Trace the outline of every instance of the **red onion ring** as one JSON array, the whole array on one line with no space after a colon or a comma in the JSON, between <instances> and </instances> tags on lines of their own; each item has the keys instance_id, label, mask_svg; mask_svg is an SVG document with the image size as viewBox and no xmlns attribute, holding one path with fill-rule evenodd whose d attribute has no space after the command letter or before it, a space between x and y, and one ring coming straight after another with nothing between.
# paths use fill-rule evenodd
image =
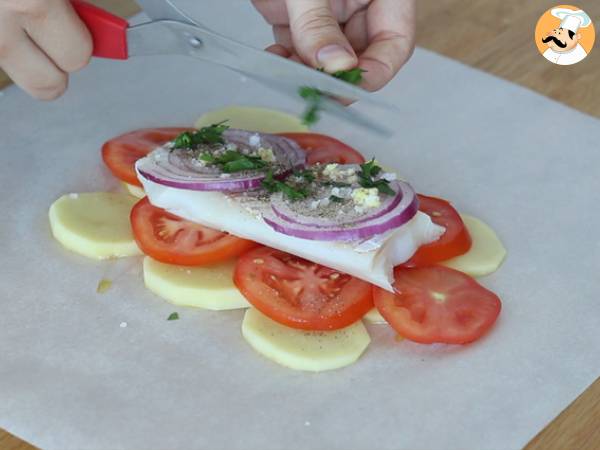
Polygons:
<instances>
[{"instance_id":1,"label":"red onion ring","mask_svg":"<svg viewBox=\"0 0 600 450\"><path fill-rule=\"evenodd\" d=\"M232 173L225 177L213 167L196 166L176 153L165 147L159 147L149 155L136 163L136 168L138 175L158 184L181 189L205 191L240 192L259 188L266 175L262 172L256 172L252 174ZM248 146L251 136L258 135L262 146L271 148L276 161L283 169L277 176L283 176L294 170L305 167L306 157L305 153L294 141L280 136L235 129L228 129L223 135L226 142L238 145Z\"/></svg>"},{"instance_id":2,"label":"red onion ring","mask_svg":"<svg viewBox=\"0 0 600 450\"><path fill-rule=\"evenodd\" d=\"M282 219L274 214L264 213L262 218L271 228L280 233L304 239L327 241L354 241L385 233L406 223L416 215L419 205L418 198L410 185L398 180L398 188L400 192L401 199L392 210L376 218L364 222L341 225L336 228L329 228L291 223Z\"/></svg>"},{"instance_id":3,"label":"red onion ring","mask_svg":"<svg viewBox=\"0 0 600 450\"><path fill-rule=\"evenodd\" d=\"M273 196L271 200L271 207L276 216L285 221L296 224L319 228L335 228L337 227L357 224L373 220L382 216L390 212L399 204L403 197L402 190L397 180L393 180L388 184L397 193L392 196L385 196L382 205L374 210L369 214L359 219L350 220L322 219L309 216L303 216L296 213L290 208L281 195Z\"/></svg>"}]
</instances>

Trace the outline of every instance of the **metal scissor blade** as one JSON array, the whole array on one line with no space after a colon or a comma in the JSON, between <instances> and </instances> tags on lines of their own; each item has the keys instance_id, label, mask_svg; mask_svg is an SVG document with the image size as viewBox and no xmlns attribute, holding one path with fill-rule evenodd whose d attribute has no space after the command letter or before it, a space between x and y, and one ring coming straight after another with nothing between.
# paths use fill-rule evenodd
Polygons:
<instances>
[{"instance_id":1,"label":"metal scissor blade","mask_svg":"<svg viewBox=\"0 0 600 450\"><path fill-rule=\"evenodd\" d=\"M376 100L366 91L329 75L265 51L254 48L216 33L204 27L170 20L162 20L136 26L128 29L129 55L170 54L177 53L191 56L224 66L237 71L275 82L290 95L297 96L299 88L307 86L317 89L331 96L362 102L390 111L399 112L393 104ZM172 33L168 36L163 27L168 28ZM153 2L159 0L143 0Z\"/></svg>"},{"instance_id":2,"label":"metal scissor blade","mask_svg":"<svg viewBox=\"0 0 600 450\"><path fill-rule=\"evenodd\" d=\"M154 21L171 20L178 21L193 25L197 24L194 20L182 11L176 6L175 6L171 0L137 0L137 2L141 7L147 16Z\"/></svg>"},{"instance_id":3,"label":"metal scissor blade","mask_svg":"<svg viewBox=\"0 0 600 450\"><path fill-rule=\"evenodd\" d=\"M353 124L362 127L386 137L390 137L393 133L390 129L347 107L342 106L339 102L323 97L319 108L323 111L333 115ZM285 94L289 93L284 84L283 88L278 81L270 78L266 79L256 75L236 70L235 71L268 87L268 88L283 92ZM297 94L295 98L300 98Z\"/></svg>"},{"instance_id":4,"label":"metal scissor blade","mask_svg":"<svg viewBox=\"0 0 600 450\"><path fill-rule=\"evenodd\" d=\"M266 79L278 80L282 84L286 84L292 94L296 95L300 87L307 86L317 89L332 96L357 101L364 101L384 109L396 110L396 106L374 100L369 92L333 77L328 74L315 70L304 65L265 51L254 48L211 31L200 27L197 36L204 45L202 50L194 55L212 62L224 65L235 70L256 75Z\"/></svg>"},{"instance_id":5,"label":"metal scissor blade","mask_svg":"<svg viewBox=\"0 0 600 450\"><path fill-rule=\"evenodd\" d=\"M390 128L386 127L379 123L372 120L365 115L355 111L349 107L345 107L335 100L324 99L321 105L322 110L366 129L370 131L373 131L385 137L389 137L392 136L393 132Z\"/></svg>"}]
</instances>

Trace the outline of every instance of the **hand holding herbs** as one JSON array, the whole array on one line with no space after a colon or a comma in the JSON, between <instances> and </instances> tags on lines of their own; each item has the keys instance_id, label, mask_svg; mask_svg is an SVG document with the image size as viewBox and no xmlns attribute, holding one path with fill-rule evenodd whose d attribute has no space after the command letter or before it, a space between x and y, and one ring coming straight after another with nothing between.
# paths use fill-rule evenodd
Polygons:
<instances>
[{"instance_id":1,"label":"hand holding herbs","mask_svg":"<svg viewBox=\"0 0 600 450\"><path fill-rule=\"evenodd\" d=\"M252 1L255 7L273 28L276 43L267 49L282 57L296 59L314 68L319 67L330 73L359 66L367 71L362 87L369 91L379 90L391 80L412 54L415 38L415 30L416 0L297 0Z\"/></svg>"}]
</instances>

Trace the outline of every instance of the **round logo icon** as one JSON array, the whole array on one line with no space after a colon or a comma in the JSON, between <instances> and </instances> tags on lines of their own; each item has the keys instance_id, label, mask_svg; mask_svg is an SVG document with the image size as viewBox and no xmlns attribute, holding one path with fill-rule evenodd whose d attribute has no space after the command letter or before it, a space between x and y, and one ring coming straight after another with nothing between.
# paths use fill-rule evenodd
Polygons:
<instances>
[{"instance_id":1,"label":"round logo icon","mask_svg":"<svg viewBox=\"0 0 600 450\"><path fill-rule=\"evenodd\" d=\"M548 10L540 17L535 30L535 42L540 53L549 61L558 65L572 65L585 59L592 49L595 41L595 31L593 23L587 13L576 6L568 5L559 5Z\"/></svg>"}]
</instances>

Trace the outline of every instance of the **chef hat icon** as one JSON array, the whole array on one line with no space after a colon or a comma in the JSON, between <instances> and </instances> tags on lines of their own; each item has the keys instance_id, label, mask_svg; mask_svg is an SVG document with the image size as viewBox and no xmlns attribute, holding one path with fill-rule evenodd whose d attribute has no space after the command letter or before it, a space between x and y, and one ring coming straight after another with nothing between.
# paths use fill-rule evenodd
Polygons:
<instances>
[{"instance_id":1,"label":"chef hat icon","mask_svg":"<svg viewBox=\"0 0 600 450\"><path fill-rule=\"evenodd\" d=\"M575 33L581 28L587 27L591 24L591 20L589 16L582 10L573 10L566 8L554 8L551 10L551 14L561 20L560 27L564 29L569 30Z\"/></svg>"}]
</instances>

